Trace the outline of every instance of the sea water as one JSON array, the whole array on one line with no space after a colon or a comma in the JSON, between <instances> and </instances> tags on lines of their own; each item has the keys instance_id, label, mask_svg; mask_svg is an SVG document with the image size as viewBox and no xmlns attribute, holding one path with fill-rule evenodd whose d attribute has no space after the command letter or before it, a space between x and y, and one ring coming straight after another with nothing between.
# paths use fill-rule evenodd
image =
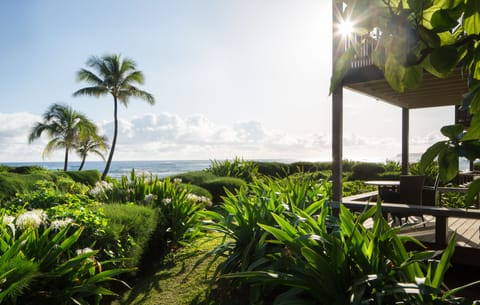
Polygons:
<instances>
[{"instance_id":1,"label":"sea water","mask_svg":"<svg viewBox=\"0 0 480 305\"><path fill-rule=\"evenodd\" d=\"M211 164L211 160L164 160L160 161L112 161L108 175L114 178L119 178L124 175L129 176L133 168L137 174L144 172L148 174L152 174L161 178L187 172L201 170L208 168ZM27 166L38 165L50 170L63 170L64 162L0 162L0 164L11 166ZM87 161L84 166L83 170L98 170L101 174L105 167L105 162L101 161ZM71 161L68 165L68 170L73 171L78 170L81 162L75 161Z\"/></svg>"}]
</instances>

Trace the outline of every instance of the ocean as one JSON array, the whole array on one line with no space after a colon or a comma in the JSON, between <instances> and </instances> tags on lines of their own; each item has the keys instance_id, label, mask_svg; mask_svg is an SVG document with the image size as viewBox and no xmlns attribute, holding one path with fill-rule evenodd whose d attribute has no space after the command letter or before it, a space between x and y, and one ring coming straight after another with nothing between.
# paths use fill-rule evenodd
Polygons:
<instances>
[{"instance_id":1,"label":"ocean","mask_svg":"<svg viewBox=\"0 0 480 305\"><path fill-rule=\"evenodd\" d=\"M135 169L136 173L145 172L161 178L187 172L201 170L208 168L211 164L211 160L163 160L161 161L112 161L108 175L114 178L119 178L124 175L129 176L132 169ZM25 166L38 165L46 168L50 170L63 170L63 162L0 162L0 164L11 166ZM106 163L102 161L87 161L84 166L83 170L95 169L102 173ZM77 161L70 161L67 169L74 171L78 169L81 163Z\"/></svg>"}]
</instances>

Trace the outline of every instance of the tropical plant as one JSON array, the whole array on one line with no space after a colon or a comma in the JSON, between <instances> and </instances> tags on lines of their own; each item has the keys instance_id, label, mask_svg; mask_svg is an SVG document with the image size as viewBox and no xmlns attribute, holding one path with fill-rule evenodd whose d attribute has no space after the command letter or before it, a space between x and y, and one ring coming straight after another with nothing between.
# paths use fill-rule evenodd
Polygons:
<instances>
[{"instance_id":1,"label":"tropical plant","mask_svg":"<svg viewBox=\"0 0 480 305\"><path fill-rule=\"evenodd\" d=\"M76 150L77 154L81 157L81 163L79 167L78 172L82 170L86 160L88 154L93 153L105 160L103 153L108 149L107 137L98 135L95 131L91 134L81 138L77 144Z\"/></svg>"},{"instance_id":2,"label":"tropical plant","mask_svg":"<svg viewBox=\"0 0 480 305\"><path fill-rule=\"evenodd\" d=\"M37 122L32 129L28 139L30 143L39 138L45 133L51 138L44 150L42 156L44 158L50 154L56 149L65 149L64 160L64 171L67 171L69 154L70 149L74 148L81 136L95 130L95 126L84 114L77 112L68 106L60 104L52 104L43 115L43 122Z\"/></svg>"},{"instance_id":3,"label":"tropical plant","mask_svg":"<svg viewBox=\"0 0 480 305\"><path fill-rule=\"evenodd\" d=\"M266 241L269 235L258 223L274 225L275 220L271 213L288 215L296 207L301 207L309 214L317 213L328 193L329 183L325 182L320 184L312 180L293 180L289 178L282 180L275 180L267 178L261 180L255 179L250 185L241 187L239 191L235 193L227 191L227 195L224 199L224 204L218 207L218 211L204 211L203 216L211 221L204 221L204 231L220 233L223 237L218 246L206 254L199 260L198 264L209 258L211 266L219 261L212 278L212 283L216 283L222 276L228 274L255 270L270 265L272 259L271 255L282 252L282 248ZM221 285L230 285L227 290L222 286L217 290L234 294L240 290L245 289L249 296L249 301L257 300L264 292L262 287L245 286L241 283L233 282L229 284L221 281Z\"/></svg>"},{"instance_id":4,"label":"tropical plant","mask_svg":"<svg viewBox=\"0 0 480 305\"><path fill-rule=\"evenodd\" d=\"M217 176L222 177L229 177L240 178L248 182L252 181L252 178L257 174L258 170L258 166L255 162L251 161L246 161L237 157L230 161L229 159L221 161L215 160L211 160L211 165L205 171L212 173Z\"/></svg>"},{"instance_id":5,"label":"tropical plant","mask_svg":"<svg viewBox=\"0 0 480 305\"><path fill-rule=\"evenodd\" d=\"M92 56L86 63L88 67L92 68L95 72L85 69L78 70L77 76L79 81L83 81L92 85L78 90L72 95L77 96L81 96L85 95L98 97L110 94L113 98L114 106L114 133L110 151L102 176L102 180L104 180L109 171L116 145L118 133L118 104L119 102L126 107L131 97L136 97L144 100L153 105L155 102L153 95L136 87L135 84L143 84L144 80L143 72L136 70L136 65L134 61L128 58L122 59L121 55L106 55L101 57Z\"/></svg>"},{"instance_id":6,"label":"tropical plant","mask_svg":"<svg viewBox=\"0 0 480 305\"><path fill-rule=\"evenodd\" d=\"M34 228L27 228L20 231L13 223L5 223L6 216L2 216L4 220L0 222L0 304L57 304L61 305L74 304L99 304L104 295L116 295L113 291L109 289L109 282L118 281L115 277L131 270L127 269L110 269L112 261L99 262L95 256L98 251L87 248L81 249L77 247L77 242L82 233L82 228L73 229L71 225L67 225L58 230L51 227L46 229Z\"/></svg>"}]
</instances>

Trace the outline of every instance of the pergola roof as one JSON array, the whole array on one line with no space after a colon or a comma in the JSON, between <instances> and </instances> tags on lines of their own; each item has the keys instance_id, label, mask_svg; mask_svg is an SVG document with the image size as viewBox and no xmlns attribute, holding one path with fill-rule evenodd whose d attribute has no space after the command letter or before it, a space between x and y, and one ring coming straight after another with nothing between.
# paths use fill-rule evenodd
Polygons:
<instances>
[{"instance_id":1,"label":"pergola roof","mask_svg":"<svg viewBox=\"0 0 480 305\"><path fill-rule=\"evenodd\" d=\"M462 95L468 92L466 75L463 75L461 69L455 70L448 78L440 79L428 73L424 73L423 80L419 88L413 89L408 89L403 93L399 93L393 90L384 78L382 72L373 66L352 70L345 78L343 86L354 91L358 92L397 106L409 109L457 105L461 104L463 99Z\"/></svg>"}]
</instances>

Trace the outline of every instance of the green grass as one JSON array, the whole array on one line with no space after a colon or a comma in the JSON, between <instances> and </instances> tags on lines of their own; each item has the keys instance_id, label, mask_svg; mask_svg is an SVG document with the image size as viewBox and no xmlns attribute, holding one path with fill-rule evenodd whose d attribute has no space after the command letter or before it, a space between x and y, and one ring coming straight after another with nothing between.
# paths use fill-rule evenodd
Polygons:
<instances>
[{"instance_id":1,"label":"green grass","mask_svg":"<svg viewBox=\"0 0 480 305\"><path fill-rule=\"evenodd\" d=\"M199 239L195 243L183 248L177 253L168 255L161 265L152 274L148 274L140 277L137 283L118 300L111 303L111 305L169 305L173 304L180 305L205 305L210 304L205 299L205 294L208 288L208 284L209 276L205 277L208 261L201 264L192 270L195 263L201 256L218 244L218 238L205 237ZM211 268L213 273L215 266Z\"/></svg>"}]
</instances>

